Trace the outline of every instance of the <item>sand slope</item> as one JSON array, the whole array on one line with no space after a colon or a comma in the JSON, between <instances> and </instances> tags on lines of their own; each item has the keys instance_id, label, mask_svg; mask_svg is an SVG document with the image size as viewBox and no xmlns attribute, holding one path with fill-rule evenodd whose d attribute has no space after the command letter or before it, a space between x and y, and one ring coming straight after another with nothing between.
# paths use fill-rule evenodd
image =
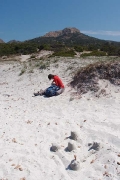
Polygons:
<instances>
[{"instance_id":1,"label":"sand slope","mask_svg":"<svg viewBox=\"0 0 120 180\"><path fill-rule=\"evenodd\" d=\"M67 71L67 64L59 63L58 69L53 65L48 69L41 71L37 69L32 73L24 73L21 77L19 74L22 66L18 62L2 63L0 65L0 125L0 179L17 180L84 180L92 179L90 180L116 180L120 179L120 165L116 164L120 161L120 88L114 86L107 81L99 81L101 88L106 88L107 95L101 94L97 98L90 92L80 97L78 96L74 97L70 94L76 90L71 90L67 85L72 77L69 75L70 71ZM63 80L66 86L65 92L59 96L50 98L46 98L39 96L37 97L33 97L33 92L51 85L46 76L50 73L58 74ZM67 143L72 140L69 138L71 131L76 131L79 135L79 139L75 142L77 149L71 152L66 151ZM80 171L73 171L69 169L70 162L74 159L74 155L76 155L77 159L80 163ZM57 152L53 152L50 150L52 143L56 143L60 145L61 149ZM93 142L101 143L98 150L96 150L91 148Z\"/></svg>"}]
</instances>

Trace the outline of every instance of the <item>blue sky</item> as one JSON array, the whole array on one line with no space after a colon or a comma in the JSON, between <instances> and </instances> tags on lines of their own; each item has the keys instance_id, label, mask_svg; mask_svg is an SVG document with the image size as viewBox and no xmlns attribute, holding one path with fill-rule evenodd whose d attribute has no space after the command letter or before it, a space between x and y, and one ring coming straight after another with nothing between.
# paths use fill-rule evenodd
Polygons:
<instances>
[{"instance_id":1,"label":"blue sky","mask_svg":"<svg viewBox=\"0 0 120 180\"><path fill-rule=\"evenodd\" d=\"M67 27L74 27L78 29L83 33L87 35L101 39L109 40L118 41L120 42L120 0L0 0L0 38L6 42L13 40L18 40L22 41L38 37L43 35L50 31L61 30Z\"/></svg>"}]
</instances>

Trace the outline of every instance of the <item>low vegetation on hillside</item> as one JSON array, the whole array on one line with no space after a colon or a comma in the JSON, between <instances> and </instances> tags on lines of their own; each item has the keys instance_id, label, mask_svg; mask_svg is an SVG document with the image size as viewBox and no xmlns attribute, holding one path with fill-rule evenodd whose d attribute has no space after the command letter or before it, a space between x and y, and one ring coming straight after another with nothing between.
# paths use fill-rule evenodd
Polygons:
<instances>
[{"instance_id":1,"label":"low vegetation on hillside","mask_svg":"<svg viewBox=\"0 0 120 180\"><path fill-rule=\"evenodd\" d=\"M6 43L2 43L4 44L0 44L0 56L6 56L4 55L8 56L11 55L15 54L13 55L22 54L30 54L36 52L37 52L37 47L39 47L35 44L27 43L10 43L12 44Z\"/></svg>"},{"instance_id":2,"label":"low vegetation on hillside","mask_svg":"<svg viewBox=\"0 0 120 180\"><path fill-rule=\"evenodd\" d=\"M52 56L56 56L69 57L74 57L76 54L74 50L70 49L71 50L63 50L55 52L54 52Z\"/></svg>"},{"instance_id":3,"label":"low vegetation on hillside","mask_svg":"<svg viewBox=\"0 0 120 180\"><path fill-rule=\"evenodd\" d=\"M78 45L72 46L68 46L60 44L53 44L55 45L45 44L41 45L34 43L30 43L27 42L23 43L14 43L10 44L4 43L5 44L0 44L0 56L7 56L11 55L30 54L39 52L42 50L50 50L54 51L54 56L66 56L64 57L70 56L72 57L77 54L75 52L91 51L89 52L91 53L84 53L83 52L82 57L89 56L107 56L105 55L112 56L120 56L120 47L118 46L112 45L108 43L106 45L106 43L98 47L94 45L88 45L84 46Z\"/></svg>"}]
</instances>

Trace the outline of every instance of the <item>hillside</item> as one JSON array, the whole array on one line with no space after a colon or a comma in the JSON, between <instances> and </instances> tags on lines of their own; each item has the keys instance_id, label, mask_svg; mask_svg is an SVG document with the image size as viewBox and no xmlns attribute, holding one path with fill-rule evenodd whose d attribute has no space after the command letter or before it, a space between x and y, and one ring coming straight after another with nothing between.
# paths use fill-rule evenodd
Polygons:
<instances>
[{"instance_id":1,"label":"hillside","mask_svg":"<svg viewBox=\"0 0 120 180\"><path fill-rule=\"evenodd\" d=\"M13 43L17 43L15 44L22 42L20 41L15 40L11 40L6 43L12 44Z\"/></svg>"},{"instance_id":2,"label":"hillside","mask_svg":"<svg viewBox=\"0 0 120 180\"><path fill-rule=\"evenodd\" d=\"M57 44L62 44L71 46L76 45L98 45L98 46L107 42L111 44L111 43L118 46L119 44L120 46L120 43L112 41L108 41L99 39L92 37L89 36L82 33L77 29L75 28L66 28L62 30L49 32L47 33L43 36L32 39L27 41L28 42L36 43L41 44L52 44L50 45Z\"/></svg>"}]
</instances>

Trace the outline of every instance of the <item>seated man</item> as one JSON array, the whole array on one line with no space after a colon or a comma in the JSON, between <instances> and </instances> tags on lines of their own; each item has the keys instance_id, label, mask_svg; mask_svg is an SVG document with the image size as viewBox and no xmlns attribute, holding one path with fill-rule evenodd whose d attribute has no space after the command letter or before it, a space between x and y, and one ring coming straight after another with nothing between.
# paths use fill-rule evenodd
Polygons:
<instances>
[{"instance_id":1,"label":"seated man","mask_svg":"<svg viewBox=\"0 0 120 180\"><path fill-rule=\"evenodd\" d=\"M53 80L52 83L52 85L48 88L43 91L42 89L40 92L36 93L34 93L35 96L40 95L45 95L51 97L49 96L59 95L64 92L65 87L61 79L56 75L49 74L48 77L49 80Z\"/></svg>"},{"instance_id":2,"label":"seated man","mask_svg":"<svg viewBox=\"0 0 120 180\"><path fill-rule=\"evenodd\" d=\"M65 87L61 79L56 75L49 74L48 77L49 80L53 79L52 84L54 84L59 87L59 89L56 93L56 95L58 95L64 92Z\"/></svg>"}]
</instances>

